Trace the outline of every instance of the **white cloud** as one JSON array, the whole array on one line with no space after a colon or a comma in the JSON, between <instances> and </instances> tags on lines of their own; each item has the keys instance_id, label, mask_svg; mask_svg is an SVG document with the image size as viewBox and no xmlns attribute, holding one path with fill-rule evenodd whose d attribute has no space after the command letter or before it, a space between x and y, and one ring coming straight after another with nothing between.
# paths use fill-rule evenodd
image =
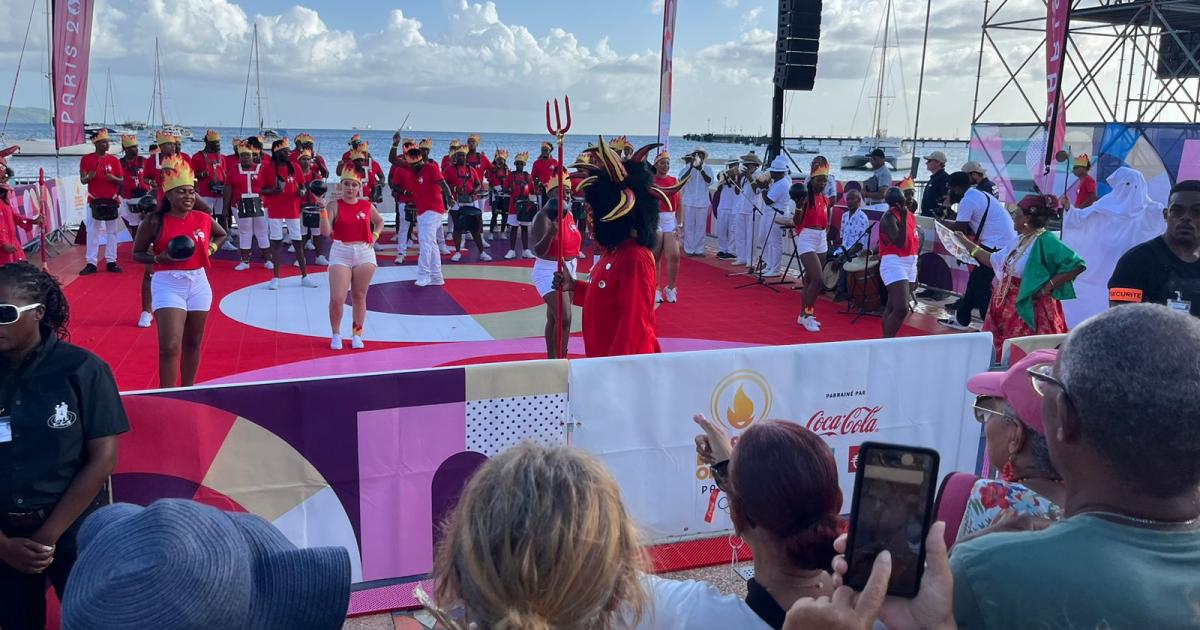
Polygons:
<instances>
[{"instance_id":1,"label":"white cloud","mask_svg":"<svg viewBox=\"0 0 1200 630\"><path fill-rule=\"evenodd\" d=\"M649 7L649 11L654 14L662 14L665 4L664 0L651 0Z\"/></svg>"},{"instance_id":2,"label":"white cloud","mask_svg":"<svg viewBox=\"0 0 1200 630\"><path fill-rule=\"evenodd\" d=\"M723 5L729 8L735 8L738 4L738 0L721 0Z\"/></svg>"}]
</instances>

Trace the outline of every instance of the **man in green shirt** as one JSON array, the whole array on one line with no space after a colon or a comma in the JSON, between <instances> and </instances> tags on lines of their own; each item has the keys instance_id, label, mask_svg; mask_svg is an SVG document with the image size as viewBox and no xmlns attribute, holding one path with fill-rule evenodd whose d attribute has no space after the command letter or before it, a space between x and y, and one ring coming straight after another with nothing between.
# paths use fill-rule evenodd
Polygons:
<instances>
[{"instance_id":1,"label":"man in green shirt","mask_svg":"<svg viewBox=\"0 0 1200 630\"><path fill-rule=\"evenodd\" d=\"M951 560L954 577L954 612L959 628L1179 628L1200 626L1200 411L1194 395L1200 388L1200 321L1160 305L1140 304L1107 311L1075 328L1061 349L1056 364L1030 372L1036 389L1042 396L1049 453L1066 486L1065 520L1040 531L990 534L955 547Z\"/></svg>"}]
</instances>

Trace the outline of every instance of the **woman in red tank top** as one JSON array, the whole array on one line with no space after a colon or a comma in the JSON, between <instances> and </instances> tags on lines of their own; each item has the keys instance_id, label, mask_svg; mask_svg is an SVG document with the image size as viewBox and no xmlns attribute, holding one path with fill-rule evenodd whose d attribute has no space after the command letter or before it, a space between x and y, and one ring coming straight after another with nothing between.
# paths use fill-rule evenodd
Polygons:
<instances>
[{"instance_id":1,"label":"woman in red tank top","mask_svg":"<svg viewBox=\"0 0 1200 630\"><path fill-rule=\"evenodd\" d=\"M341 327L346 296L350 291L352 304L352 348L359 349L364 347L363 334L366 312L366 297L377 263L373 246L383 228L384 221L373 203L362 195L362 184L359 173L355 169L347 168L341 172L340 198L326 204L320 215L322 235L331 237L333 241L330 249L328 274L330 291L329 314L331 329L331 349L340 350L343 346Z\"/></svg>"},{"instance_id":2,"label":"woman in red tank top","mask_svg":"<svg viewBox=\"0 0 1200 630\"><path fill-rule=\"evenodd\" d=\"M134 260L154 267L151 285L152 308L158 331L160 387L192 386L195 382L200 360L200 351L212 295L206 273L210 256L226 241L227 234L208 212L196 209L195 177L190 164L180 157L172 156L162 161L161 180L164 198L157 210L147 216L139 226L133 246Z\"/></svg>"},{"instance_id":3,"label":"woman in red tank top","mask_svg":"<svg viewBox=\"0 0 1200 630\"><path fill-rule=\"evenodd\" d=\"M917 265L917 255L919 251L919 236L916 216L907 210L903 193L899 188L892 187L885 192L885 201L890 205L880 222L880 276L887 292L887 301L882 317L883 338L895 337L909 313L910 285L916 283Z\"/></svg>"},{"instance_id":4,"label":"woman in red tank top","mask_svg":"<svg viewBox=\"0 0 1200 630\"><path fill-rule=\"evenodd\" d=\"M562 184L566 173L560 173L549 180L546 185L547 202L534 218L531 230L535 259L531 279L547 307L547 321L544 333L549 358L565 358L567 354L567 345L571 323L571 306L574 295L568 290L564 290L562 299L563 335L561 347L555 348L556 325L559 311L558 297L553 287L554 276L558 268L558 259L561 246L565 269L572 279L576 277L577 257L581 250L582 240L575 218L568 209L560 222L557 189ZM570 209L571 193L569 184L564 190L564 203Z\"/></svg>"}]
</instances>

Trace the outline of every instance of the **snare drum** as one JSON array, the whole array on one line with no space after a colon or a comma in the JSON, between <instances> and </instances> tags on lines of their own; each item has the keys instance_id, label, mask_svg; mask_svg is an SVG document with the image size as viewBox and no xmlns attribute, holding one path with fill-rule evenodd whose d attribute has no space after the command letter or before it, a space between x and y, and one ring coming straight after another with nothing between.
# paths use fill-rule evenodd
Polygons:
<instances>
[{"instance_id":1,"label":"snare drum","mask_svg":"<svg viewBox=\"0 0 1200 630\"><path fill-rule=\"evenodd\" d=\"M405 204L404 213L404 220L410 224L415 224L417 221L417 212L416 205L412 202Z\"/></svg>"},{"instance_id":2,"label":"snare drum","mask_svg":"<svg viewBox=\"0 0 1200 630\"><path fill-rule=\"evenodd\" d=\"M384 187L382 183L376 183L372 188L370 196L370 201L373 203L381 203L383 200L383 189Z\"/></svg>"},{"instance_id":3,"label":"snare drum","mask_svg":"<svg viewBox=\"0 0 1200 630\"><path fill-rule=\"evenodd\" d=\"M868 311L873 311L881 309L881 291L882 283L879 270L879 258L863 256L855 259L844 266L847 279L847 290L849 294L851 308L862 308Z\"/></svg>"},{"instance_id":4,"label":"snare drum","mask_svg":"<svg viewBox=\"0 0 1200 630\"><path fill-rule=\"evenodd\" d=\"M218 182L210 182L210 188L215 195L219 197L223 194L225 187L224 183Z\"/></svg>"},{"instance_id":5,"label":"snare drum","mask_svg":"<svg viewBox=\"0 0 1200 630\"><path fill-rule=\"evenodd\" d=\"M261 198L256 194L245 194L238 200L238 218L259 218L265 215Z\"/></svg>"},{"instance_id":6,"label":"snare drum","mask_svg":"<svg viewBox=\"0 0 1200 630\"><path fill-rule=\"evenodd\" d=\"M528 223L532 222L538 210L536 203L531 199L523 197L515 200L517 213L517 219L519 223Z\"/></svg>"},{"instance_id":7,"label":"snare drum","mask_svg":"<svg viewBox=\"0 0 1200 630\"><path fill-rule=\"evenodd\" d=\"M97 198L88 201L93 219L99 221L112 221L118 219L120 205L117 200L112 199Z\"/></svg>"},{"instance_id":8,"label":"snare drum","mask_svg":"<svg viewBox=\"0 0 1200 630\"><path fill-rule=\"evenodd\" d=\"M496 194L492 203L492 212L495 214L506 215L508 212L510 197L506 194Z\"/></svg>"},{"instance_id":9,"label":"snare drum","mask_svg":"<svg viewBox=\"0 0 1200 630\"><path fill-rule=\"evenodd\" d=\"M466 205L459 205L455 219L455 223L456 231L471 233L482 228L482 210L478 207Z\"/></svg>"},{"instance_id":10,"label":"snare drum","mask_svg":"<svg viewBox=\"0 0 1200 630\"><path fill-rule=\"evenodd\" d=\"M302 227L312 229L320 229L320 217L321 207L317 204L302 204L301 209Z\"/></svg>"}]
</instances>

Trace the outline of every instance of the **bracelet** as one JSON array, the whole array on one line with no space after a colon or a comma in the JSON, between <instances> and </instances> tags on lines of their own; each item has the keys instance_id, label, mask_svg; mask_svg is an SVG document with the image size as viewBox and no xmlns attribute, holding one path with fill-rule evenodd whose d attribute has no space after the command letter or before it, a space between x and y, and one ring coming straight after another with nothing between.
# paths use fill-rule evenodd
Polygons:
<instances>
[{"instance_id":1,"label":"bracelet","mask_svg":"<svg viewBox=\"0 0 1200 630\"><path fill-rule=\"evenodd\" d=\"M319 212L319 216L322 218L328 218L328 212L323 209Z\"/></svg>"},{"instance_id":2,"label":"bracelet","mask_svg":"<svg viewBox=\"0 0 1200 630\"><path fill-rule=\"evenodd\" d=\"M981 251L982 249L980 246L976 245L971 251L969 255L973 258L977 255L977 253Z\"/></svg>"}]
</instances>

